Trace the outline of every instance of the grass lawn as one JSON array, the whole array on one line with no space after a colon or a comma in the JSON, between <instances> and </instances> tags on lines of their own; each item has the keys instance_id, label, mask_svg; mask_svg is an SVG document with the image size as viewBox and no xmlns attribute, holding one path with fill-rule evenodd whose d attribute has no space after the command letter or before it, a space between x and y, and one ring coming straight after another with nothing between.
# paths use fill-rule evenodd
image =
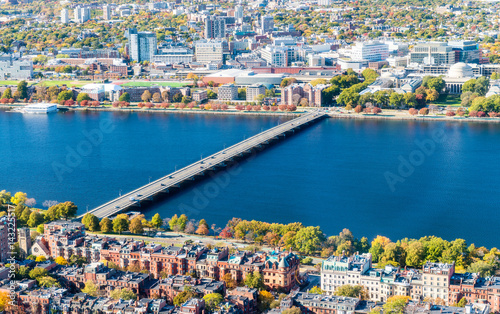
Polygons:
<instances>
[{"instance_id":1,"label":"grass lawn","mask_svg":"<svg viewBox=\"0 0 500 314\"><path fill-rule=\"evenodd\" d=\"M459 107L461 106L461 102L460 95L451 95L443 94L445 95L440 95L439 99L431 104L434 104L432 105L445 106L455 106Z\"/></svg>"},{"instance_id":2,"label":"grass lawn","mask_svg":"<svg viewBox=\"0 0 500 314\"><path fill-rule=\"evenodd\" d=\"M14 80L3 80L5 81L0 81L0 86L7 85L15 85L17 86L20 81Z\"/></svg>"},{"instance_id":3,"label":"grass lawn","mask_svg":"<svg viewBox=\"0 0 500 314\"><path fill-rule=\"evenodd\" d=\"M178 87L182 87L188 85L187 83L173 82L147 82L139 81L137 82L129 82L119 85L122 86L126 86L141 87L160 86Z\"/></svg>"},{"instance_id":4,"label":"grass lawn","mask_svg":"<svg viewBox=\"0 0 500 314\"><path fill-rule=\"evenodd\" d=\"M56 85L60 86L65 84L69 87L75 86L77 87L81 87L85 85L95 83L95 81L83 81L65 80L53 80L48 81L43 81L40 83L44 83L47 87L56 86Z\"/></svg>"}]
</instances>

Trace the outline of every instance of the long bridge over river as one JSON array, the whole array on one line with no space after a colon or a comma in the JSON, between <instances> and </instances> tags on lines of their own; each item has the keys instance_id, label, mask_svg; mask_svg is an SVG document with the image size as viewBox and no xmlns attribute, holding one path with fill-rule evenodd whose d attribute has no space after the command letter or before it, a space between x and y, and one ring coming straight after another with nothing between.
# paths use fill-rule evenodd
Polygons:
<instances>
[{"instance_id":1,"label":"long bridge over river","mask_svg":"<svg viewBox=\"0 0 500 314\"><path fill-rule=\"evenodd\" d=\"M294 119L262 132L214 154L200 160L161 178L99 206L89 212L100 218L108 217L126 210L134 206L140 206L142 201L152 201L155 196L161 193L168 193L171 189L180 187L183 182L193 180L198 176L202 176L207 172L225 166L229 162L250 152L255 148L265 145L283 136L288 132L298 129L302 126L315 122L327 115L323 111L316 110L304 114Z\"/></svg>"}]
</instances>

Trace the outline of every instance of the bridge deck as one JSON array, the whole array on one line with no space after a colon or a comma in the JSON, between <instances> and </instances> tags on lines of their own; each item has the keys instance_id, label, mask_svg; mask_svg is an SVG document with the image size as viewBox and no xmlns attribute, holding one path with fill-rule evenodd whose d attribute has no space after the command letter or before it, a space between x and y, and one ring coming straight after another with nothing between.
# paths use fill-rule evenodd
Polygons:
<instances>
[{"instance_id":1,"label":"bridge deck","mask_svg":"<svg viewBox=\"0 0 500 314\"><path fill-rule=\"evenodd\" d=\"M155 195L161 192L165 192L169 189L177 186L183 182L203 173L209 169L216 167L221 164L238 156L285 133L324 116L325 113L318 111L313 111L269 129L225 149L189 165L170 174L110 201L88 212L100 218L108 217L123 211L139 203L144 200L150 199Z\"/></svg>"}]
</instances>

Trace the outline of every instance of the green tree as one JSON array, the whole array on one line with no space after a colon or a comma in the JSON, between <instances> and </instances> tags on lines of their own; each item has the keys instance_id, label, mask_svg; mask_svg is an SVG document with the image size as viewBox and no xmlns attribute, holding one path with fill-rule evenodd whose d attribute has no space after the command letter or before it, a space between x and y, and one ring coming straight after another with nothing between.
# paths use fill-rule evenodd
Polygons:
<instances>
[{"instance_id":1,"label":"green tree","mask_svg":"<svg viewBox=\"0 0 500 314\"><path fill-rule=\"evenodd\" d=\"M85 100L88 100L89 101L93 99L86 93L82 93L78 94L78 95L76 99L77 102L80 103Z\"/></svg>"},{"instance_id":2,"label":"green tree","mask_svg":"<svg viewBox=\"0 0 500 314\"><path fill-rule=\"evenodd\" d=\"M320 85L324 85L328 83L326 79L320 78L316 79L315 79L310 82L311 85L314 86Z\"/></svg>"},{"instance_id":3,"label":"green tree","mask_svg":"<svg viewBox=\"0 0 500 314\"><path fill-rule=\"evenodd\" d=\"M217 93L215 93L215 92L211 90L207 90L207 98L210 99L217 99L218 95L217 97Z\"/></svg>"},{"instance_id":4,"label":"green tree","mask_svg":"<svg viewBox=\"0 0 500 314\"><path fill-rule=\"evenodd\" d=\"M115 218L114 218L112 222L113 226L113 230L114 232L118 232L120 234L124 231L128 230L129 225L129 221L127 215L119 215Z\"/></svg>"},{"instance_id":5,"label":"green tree","mask_svg":"<svg viewBox=\"0 0 500 314\"><path fill-rule=\"evenodd\" d=\"M42 276L44 277L39 277L37 280L39 286L46 288L55 287L61 287L61 286L58 281L54 278L49 276Z\"/></svg>"},{"instance_id":6,"label":"green tree","mask_svg":"<svg viewBox=\"0 0 500 314\"><path fill-rule=\"evenodd\" d=\"M390 106L394 108L399 108L405 101L404 96L405 95L398 93L395 92L391 94L389 98L389 102Z\"/></svg>"},{"instance_id":7,"label":"green tree","mask_svg":"<svg viewBox=\"0 0 500 314\"><path fill-rule=\"evenodd\" d=\"M224 299L222 295L218 293L209 293L202 297L205 302L206 309L210 312L216 311L219 307L223 300Z\"/></svg>"},{"instance_id":8,"label":"green tree","mask_svg":"<svg viewBox=\"0 0 500 314\"><path fill-rule=\"evenodd\" d=\"M95 231L99 230L99 220L96 216L91 213L86 213L82 219L82 224L84 224L85 228L90 231Z\"/></svg>"},{"instance_id":9,"label":"green tree","mask_svg":"<svg viewBox=\"0 0 500 314\"><path fill-rule=\"evenodd\" d=\"M100 230L104 233L108 233L112 231L113 229L113 224L111 220L109 218L105 217L106 218L103 218L99 224L100 226Z\"/></svg>"},{"instance_id":10,"label":"green tree","mask_svg":"<svg viewBox=\"0 0 500 314\"><path fill-rule=\"evenodd\" d=\"M78 209L76 205L72 202L68 201L63 203L58 204L59 207L58 210L59 215L65 219L72 217L75 217Z\"/></svg>"},{"instance_id":11,"label":"green tree","mask_svg":"<svg viewBox=\"0 0 500 314\"><path fill-rule=\"evenodd\" d=\"M469 92L474 93L475 91L476 79L469 79L471 80L467 80L462 86L462 93Z\"/></svg>"},{"instance_id":12,"label":"green tree","mask_svg":"<svg viewBox=\"0 0 500 314\"><path fill-rule=\"evenodd\" d=\"M34 228L42 223L43 223L44 217L43 219L43 215L38 212L35 211L31 213L27 222L27 223L29 227Z\"/></svg>"},{"instance_id":13,"label":"green tree","mask_svg":"<svg viewBox=\"0 0 500 314\"><path fill-rule=\"evenodd\" d=\"M442 77L435 77L428 80L426 86L427 87L432 90L436 90L439 94L443 90L446 84Z\"/></svg>"},{"instance_id":14,"label":"green tree","mask_svg":"<svg viewBox=\"0 0 500 314\"><path fill-rule=\"evenodd\" d=\"M365 286L357 285L351 285L347 284L347 285L340 286L336 288L334 294L338 296L351 297L355 298L359 298L362 300L368 300L369 298L369 294L365 288L363 287Z\"/></svg>"},{"instance_id":15,"label":"green tree","mask_svg":"<svg viewBox=\"0 0 500 314\"><path fill-rule=\"evenodd\" d=\"M187 215L183 214L178 218L177 223L177 224L180 230L183 231L185 228L188 221Z\"/></svg>"},{"instance_id":16,"label":"green tree","mask_svg":"<svg viewBox=\"0 0 500 314\"><path fill-rule=\"evenodd\" d=\"M458 307L460 307L464 308L467 303L467 299L464 297L463 296L457 304Z\"/></svg>"},{"instance_id":17,"label":"green tree","mask_svg":"<svg viewBox=\"0 0 500 314\"><path fill-rule=\"evenodd\" d=\"M405 104L407 108L412 107L416 107L417 103L417 101L415 93L405 93L403 97L404 99L404 104Z\"/></svg>"},{"instance_id":18,"label":"green tree","mask_svg":"<svg viewBox=\"0 0 500 314\"><path fill-rule=\"evenodd\" d=\"M379 75L378 74L375 70L368 68L366 68L366 69L361 72L363 73L361 73L365 80L366 81L372 81L372 82L376 80L376 79Z\"/></svg>"},{"instance_id":19,"label":"green tree","mask_svg":"<svg viewBox=\"0 0 500 314\"><path fill-rule=\"evenodd\" d=\"M179 219L177 215L178 214L174 214L174 216L170 219L168 223L171 230L175 230L177 225L178 225L178 219Z\"/></svg>"},{"instance_id":20,"label":"green tree","mask_svg":"<svg viewBox=\"0 0 500 314\"><path fill-rule=\"evenodd\" d=\"M488 277L492 276L495 272L495 266L488 263L484 261L479 261L472 263L467 269L468 272L473 273L480 273L480 276L484 277Z\"/></svg>"},{"instance_id":21,"label":"green tree","mask_svg":"<svg viewBox=\"0 0 500 314\"><path fill-rule=\"evenodd\" d=\"M478 78L477 77L475 84L474 92L478 94L480 96L485 96L489 88L489 78L482 76Z\"/></svg>"},{"instance_id":22,"label":"green tree","mask_svg":"<svg viewBox=\"0 0 500 314\"><path fill-rule=\"evenodd\" d=\"M180 103L182 100L182 93L177 93L172 97L172 101L175 103Z\"/></svg>"},{"instance_id":23,"label":"green tree","mask_svg":"<svg viewBox=\"0 0 500 314\"><path fill-rule=\"evenodd\" d=\"M418 241L415 241L411 242L406 250L406 265L417 268L421 266L422 266L425 256L425 252L424 247L422 243Z\"/></svg>"},{"instance_id":24,"label":"green tree","mask_svg":"<svg viewBox=\"0 0 500 314\"><path fill-rule=\"evenodd\" d=\"M159 213L157 213L152 217L151 221L152 225L155 229L159 229L160 228L163 226L163 221Z\"/></svg>"},{"instance_id":25,"label":"green tree","mask_svg":"<svg viewBox=\"0 0 500 314\"><path fill-rule=\"evenodd\" d=\"M307 254L312 254L319 250L323 241L325 240L325 237L319 226L315 227L310 226L300 229L294 237L294 245L295 249L302 253Z\"/></svg>"},{"instance_id":26,"label":"green tree","mask_svg":"<svg viewBox=\"0 0 500 314\"><path fill-rule=\"evenodd\" d=\"M28 86L27 82L23 80L24 81L19 82L17 88L17 93L19 98L22 99L27 99L28 97L28 93L27 86Z\"/></svg>"},{"instance_id":27,"label":"green tree","mask_svg":"<svg viewBox=\"0 0 500 314\"><path fill-rule=\"evenodd\" d=\"M31 279L35 279L43 277L48 276L48 272L46 269L38 267L36 267L29 272L29 276Z\"/></svg>"},{"instance_id":28,"label":"green tree","mask_svg":"<svg viewBox=\"0 0 500 314\"><path fill-rule=\"evenodd\" d=\"M249 287L252 288L258 289L262 289L265 287L263 281L263 276L258 271L254 271L254 272L247 275L244 280L244 284Z\"/></svg>"},{"instance_id":29,"label":"green tree","mask_svg":"<svg viewBox=\"0 0 500 314\"><path fill-rule=\"evenodd\" d=\"M309 293L316 294L324 294L324 292L320 287L316 286L312 287L309 291Z\"/></svg>"},{"instance_id":30,"label":"green tree","mask_svg":"<svg viewBox=\"0 0 500 314\"><path fill-rule=\"evenodd\" d=\"M60 92L57 97L57 101L62 102L60 101L65 101L73 98L73 92L69 90L65 90Z\"/></svg>"},{"instance_id":31,"label":"green tree","mask_svg":"<svg viewBox=\"0 0 500 314\"><path fill-rule=\"evenodd\" d=\"M187 301L197 296L194 292L191 287L187 286L184 286L184 291L181 292L174 297L173 302L173 303L175 306L179 306L183 304Z\"/></svg>"},{"instance_id":32,"label":"green tree","mask_svg":"<svg viewBox=\"0 0 500 314\"><path fill-rule=\"evenodd\" d=\"M85 283L85 287L80 291L83 293L85 293L89 295L89 296L96 297L99 295L99 289L96 284L92 281L86 281Z\"/></svg>"},{"instance_id":33,"label":"green tree","mask_svg":"<svg viewBox=\"0 0 500 314\"><path fill-rule=\"evenodd\" d=\"M246 100L246 88L238 88L238 99L242 100Z\"/></svg>"},{"instance_id":34,"label":"green tree","mask_svg":"<svg viewBox=\"0 0 500 314\"><path fill-rule=\"evenodd\" d=\"M27 224L32 213L31 209L27 207L23 210L23 211L20 218L19 216L19 221L20 221L25 224Z\"/></svg>"},{"instance_id":35,"label":"green tree","mask_svg":"<svg viewBox=\"0 0 500 314\"><path fill-rule=\"evenodd\" d=\"M409 297L405 296L393 296L388 298L386 303L383 307L384 311L384 314L403 314L407 303L408 303Z\"/></svg>"},{"instance_id":36,"label":"green tree","mask_svg":"<svg viewBox=\"0 0 500 314\"><path fill-rule=\"evenodd\" d=\"M121 94L119 98L119 101L130 102L130 96L128 92L124 92L126 93Z\"/></svg>"},{"instance_id":37,"label":"green tree","mask_svg":"<svg viewBox=\"0 0 500 314\"><path fill-rule=\"evenodd\" d=\"M10 87L6 89L3 93L1 98L4 99L8 99L13 98L12 95L12 91Z\"/></svg>"},{"instance_id":38,"label":"green tree","mask_svg":"<svg viewBox=\"0 0 500 314\"><path fill-rule=\"evenodd\" d=\"M132 290L128 288L124 288L120 289L119 288L115 288L115 289L111 291L110 296L111 298L116 300L120 299L125 300L134 300L138 297L137 296Z\"/></svg>"}]
</instances>

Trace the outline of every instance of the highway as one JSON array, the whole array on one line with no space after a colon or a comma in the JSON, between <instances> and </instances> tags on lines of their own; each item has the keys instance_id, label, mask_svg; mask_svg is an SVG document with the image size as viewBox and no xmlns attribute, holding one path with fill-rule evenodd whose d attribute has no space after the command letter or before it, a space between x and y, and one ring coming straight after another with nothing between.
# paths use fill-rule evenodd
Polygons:
<instances>
[{"instance_id":1,"label":"highway","mask_svg":"<svg viewBox=\"0 0 500 314\"><path fill-rule=\"evenodd\" d=\"M91 210L89 212L100 218L108 217L129 209L130 207L139 205L142 200L153 200L153 197L159 193L167 192L170 188L179 187L182 182L193 179L198 175L203 175L207 170L211 170L219 166L225 166L225 162L230 161L250 151L254 148L263 145L276 138L303 125L319 119L327 115L318 109L304 114L292 120L286 122L248 138L236 144L200 160L161 178L123 195ZM82 214L79 218L84 216Z\"/></svg>"}]
</instances>

